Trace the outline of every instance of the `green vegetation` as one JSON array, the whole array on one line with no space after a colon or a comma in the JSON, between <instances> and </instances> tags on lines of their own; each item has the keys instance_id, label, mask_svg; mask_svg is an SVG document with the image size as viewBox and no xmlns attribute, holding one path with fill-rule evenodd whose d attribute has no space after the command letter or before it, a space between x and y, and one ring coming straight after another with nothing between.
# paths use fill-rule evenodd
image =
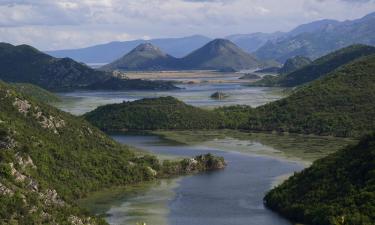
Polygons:
<instances>
[{"instance_id":1,"label":"green vegetation","mask_svg":"<svg viewBox=\"0 0 375 225\"><path fill-rule=\"evenodd\" d=\"M223 159L208 155L198 157L194 160L169 161L161 162L154 156L138 153L116 142L84 120L58 110L33 98L29 98L17 92L15 88L0 81L0 209L0 220L7 223L20 224L79 224L83 223L98 224L105 224L102 220L92 217L75 205L75 200L85 196L90 192L115 186L127 185L173 175L194 173L204 170L215 169L215 166L225 165ZM165 168L176 168L175 174Z\"/></svg>"},{"instance_id":2,"label":"green vegetation","mask_svg":"<svg viewBox=\"0 0 375 225\"><path fill-rule=\"evenodd\" d=\"M206 146L225 151L229 150L245 153L267 155L280 157L288 159L299 160L306 162L312 162L337 151L350 144L356 143L357 141L353 139L322 136L276 133L260 133L223 129L221 130L195 130L173 131L154 131L151 133L158 135L167 140L182 144Z\"/></svg>"},{"instance_id":3,"label":"green vegetation","mask_svg":"<svg viewBox=\"0 0 375 225\"><path fill-rule=\"evenodd\" d=\"M236 106L224 107L209 111L189 106L171 97L155 99L146 99L133 102L103 106L85 115L88 120L103 130L120 130L133 129L144 130L167 129L219 129L223 128L262 131L290 132L295 133L339 136L344 137L359 137L372 131L375 127L375 123L373 119L375 115L375 55L362 58L338 69L322 78L296 90L288 97L257 108L253 108L246 106Z\"/></svg>"},{"instance_id":4,"label":"green vegetation","mask_svg":"<svg viewBox=\"0 0 375 225\"><path fill-rule=\"evenodd\" d=\"M315 61L308 65L306 65L299 69L295 71L281 76L273 77L268 77L251 85L258 86L277 86L292 87L304 84L323 77L330 73L336 69L355 60L368 55L375 54L375 47L368 46L364 45L353 45L334 52L315 60Z\"/></svg>"},{"instance_id":5,"label":"green vegetation","mask_svg":"<svg viewBox=\"0 0 375 225\"><path fill-rule=\"evenodd\" d=\"M26 96L28 96L32 97L41 102L49 103L58 102L60 101L60 99L57 95L35 85L24 83L15 83L11 84L16 90Z\"/></svg>"},{"instance_id":6,"label":"green vegetation","mask_svg":"<svg viewBox=\"0 0 375 225\"><path fill-rule=\"evenodd\" d=\"M363 139L358 145L346 148L315 162L311 167L300 172L291 177L285 182L268 193L265 198L265 203L268 207L297 222L315 225L359 225L357 224L369 225L373 224L375 220L375 136L373 135Z\"/></svg>"},{"instance_id":7,"label":"green vegetation","mask_svg":"<svg viewBox=\"0 0 375 225\"><path fill-rule=\"evenodd\" d=\"M282 68L280 68L278 72L282 74L287 74L295 71L305 66L310 64L312 62L309 58L301 56L298 56L291 58L286 61Z\"/></svg>"},{"instance_id":8,"label":"green vegetation","mask_svg":"<svg viewBox=\"0 0 375 225\"><path fill-rule=\"evenodd\" d=\"M48 90L56 90L89 89L120 89L124 90L133 89L141 89L152 90L160 88L163 89L175 89L176 87L170 83L165 83L159 82L154 84L154 81L132 80L125 80L113 77L111 73L95 70L83 64L76 62L69 58L58 59L41 52L31 46L25 45L14 46L10 44L0 43L0 79L6 82L21 83L30 83L39 86Z\"/></svg>"},{"instance_id":9,"label":"green vegetation","mask_svg":"<svg viewBox=\"0 0 375 225\"><path fill-rule=\"evenodd\" d=\"M217 114L211 111L198 108L188 105L172 97L160 97L162 98L150 99L144 99L131 102L127 102L116 104L107 105L99 107L95 110L84 115L84 117L94 125L104 130L110 131L129 130L143 130L166 129L208 129L217 127L221 124L217 117Z\"/></svg>"},{"instance_id":10,"label":"green vegetation","mask_svg":"<svg viewBox=\"0 0 375 225\"><path fill-rule=\"evenodd\" d=\"M375 128L375 122L373 119L375 115L375 55L362 58L339 69L327 75L322 79L317 80L304 87L298 89L288 97L254 109L235 107L223 109L225 113L235 118L232 114L232 110L240 119L248 121L240 127L244 129L270 131L287 132L324 135L347 136L361 136L370 132Z\"/></svg>"}]
</instances>

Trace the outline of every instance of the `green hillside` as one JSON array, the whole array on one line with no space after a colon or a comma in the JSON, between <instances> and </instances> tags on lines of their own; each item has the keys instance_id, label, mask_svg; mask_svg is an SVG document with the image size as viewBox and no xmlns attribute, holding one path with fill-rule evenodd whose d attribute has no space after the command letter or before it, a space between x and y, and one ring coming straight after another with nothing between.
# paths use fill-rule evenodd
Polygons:
<instances>
[{"instance_id":1,"label":"green hillside","mask_svg":"<svg viewBox=\"0 0 375 225\"><path fill-rule=\"evenodd\" d=\"M304 84L320 78L324 76L338 68L352 61L368 55L375 54L375 47L368 46L364 45L352 45L329 54L320 58L316 60L312 63L301 68L295 71L281 76L275 77L268 77L253 84L256 86L275 86L292 87Z\"/></svg>"},{"instance_id":2,"label":"green hillside","mask_svg":"<svg viewBox=\"0 0 375 225\"><path fill-rule=\"evenodd\" d=\"M0 221L10 224L73 224L103 224L104 222L89 215L75 205L74 200L85 196L90 192L113 186L126 185L172 175L192 173L204 170L223 168L225 164L222 158L217 158L211 155L196 157L196 164L192 165L195 161L183 160L181 162L159 161L153 156L138 153L127 147L119 144L81 118L60 111L52 107L17 92L15 88L0 81L0 209Z\"/></svg>"},{"instance_id":3,"label":"green hillside","mask_svg":"<svg viewBox=\"0 0 375 225\"><path fill-rule=\"evenodd\" d=\"M312 133L322 135L351 136L360 136L372 131L375 127L375 122L373 119L375 115L375 54L358 60L342 67L326 76L298 89L288 97L257 108L250 113L248 113L249 117L247 124L243 126L245 129L254 130L264 130L285 132L306 133Z\"/></svg>"},{"instance_id":4,"label":"green hillside","mask_svg":"<svg viewBox=\"0 0 375 225\"><path fill-rule=\"evenodd\" d=\"M265 198L265 204L270 208L276 211L294 221L306 224L317 225L336 225L340 224L345 225L369 225L374 224L375 218L375 136L373 135L363 139L358 145L344 149L317 161L309 168L291 177L285 182L268 193Z\"/></svg>"},{"instance_id":5,"label":"green hillside","mask_svg":"<svg viewBox=\"0 0 375 225\"><path fill-rule=\"evenodd\" d=\"M175 89L176 87L169 83L156 83L149 81L137 80L133 81L129 80L122 80L118 78L114 78L111 73L95 70L83 64L76 62L69 58L55 58L39 51L31 46L25 45L14 46L6 43L0 43L0 79L6 82L19 83L28 83L37 85L48 90L60 91L80 89L94 89L90 87L95 85L96 89L102 89L111 90L112 86L108 85L109 81L114 79L118 82L111 82L116 84L116 89L129 90L140 89L153 90L162 86L162 89Z\"/></svg>"},{"instance_id":6,"label":"green hillside","mask_svg":"<svg viewBox=\"0 0 375 225\"><path fill-rule=\"evenodd\" d=\"M209 111L187 105L171 97L154 99L146 99L133 102L103 106L85 115L87 119L100 128L106 130L116 130L137 129L141 130L154 129L217 129L222 128L266 131L291 132L295 133L357 137L372 131L375 127L375 77L375 54L355 61L336 70L326 76L296 90L289 97L255 108L247 106L238 106L224 107Z\"/></svg>"},{"instance_id":7,"label":"green hillside","mask_svg":"<svg viewBox=\"0 0 375 225\"><path fill-rule=\"evenodd\" d=\"M302 56L298 56L291 58L286 61L282 68L280 68L278 72L281 74L288 74L297 70L305 66L310 64L312 62L309 58Z\"/></svg>"},{"instance_id":8,"label":"green hillside","mask_svg":"<svg viewBox=\"0 0 375 225\"><path fill-rule=\"evenodd\" d=\"M138 100L133 102L127 102L102 106L84 115L84 117L94 125L104 130L142 130L165 129L208 129L218 127L221 123L217 116L217 114L211 111L198 108L188 105L172 97L163 97L159 98Z\"/></svg>"},{"instance_id":9,"label":"green hillside","mask_svg":"<svg viewBox=\"0 0 375 225\"><path fill-rule=\"evenodd\" d=\"M60 98L56 95L46 90L35 85L24 83L12 83L11 85L19 92L26 96L30 96L41 102L49 103L56 102L60 101Z\"/></svg>"}]
</instances>

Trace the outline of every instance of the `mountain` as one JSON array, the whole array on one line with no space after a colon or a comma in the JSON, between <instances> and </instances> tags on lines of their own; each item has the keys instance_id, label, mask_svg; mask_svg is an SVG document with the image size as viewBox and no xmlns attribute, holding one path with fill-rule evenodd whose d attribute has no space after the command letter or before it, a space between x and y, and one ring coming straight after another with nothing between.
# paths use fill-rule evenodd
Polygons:
<instances>
[{"instance_id":1,"label":"mountain","mask_svg":"<svg viewBox=\"0 0 375 225\"><path fill-rule=\"evenodd\" d=\"M359 58L373 54L375 54L375 47L363 45L354 45L336 51L324 56L317 59L312 63L301 68L291 73L276 77L271 78L267 77L263 80L254 83L254 85L265 86L277 86L292 87L304 84L320 78L324 76L333 71L339 67Z\"/></svg>"},{"instance_id":2,"label":"mountain","mask_svg":"<svg viewBox=\"0 0 375 225\"><path fill-rule=\"evenodd\" d=\"M258 130L314 134L322 135L351 136L357 137L371 132L375 127L375 122L373 119L375 115L375 54L369 56L360 58L333 71L325 76L297 89L289 96L285 98L251 110L246 108L249 116L246 123L242 128L252 130Z\"/></svg>"},{"instance_id":3,"label":"mountain","mask_svg":"<svg viewBox=\"0 0 375 225\"><path fill-rule=\"evenodd\" d=\"M375 148L375 135L370 135L362 139L357 145L349 147L335 153L317 161L310 167L300 172L295 174L282 184L269 192L264 199L265 205L295 222L306 224L321 225L354 224L373 224L375 220Z\"/></svg>"},{"instance_id":4,"label":"mountain","mask_svg":"<svg viewBox=\"0 0 375 225\"><path fill-rule=\"evenodd\" d=\"M140 45L126 55L110 64L104 66L100 69L107 70L188 70L218 70L220 71L231 70L252 69L261 67L268 63L262 63L253 56L245 52L228 40L222 39L215 39L202 47L194 51L188 55L182 58L175 58L163 52L158 48L149 43Z\"/></svg>"},{"instance_id":5,"label":"mountain","mask_svg":"<svg viewBox=\"0 0 375 225\"><path fill-rule=\"evenodd\" d=\"M243 34L239 34L231 35L224 38L227 39L231 41L245 51L249 53L256 51L259 48L265 44L269 41L275 40L285 35L285 33L281 32L269 33L265 33L257 32L259 33Z\"/></svg>"},{"instance_id":6,"label":"mountain","mask_svg":"<svg viewBox=\"0 0 375 225\"><path fill-rule=\"evenodd\" d=\"M301 26L292 31L285 37L273 41L269 41L255 52L255 55L261 59L274 59L280 62L285 62L286 59L299 55L315 59L330 52L350 45L357 44L375 45L375 28L373 25L375 22L375 12L357 20L338 22L336 21L324 20Z\"/></svg>"},{"instance_id":7,"label":"mountain","mask_svg":"<svg viewBox=\"0 0 375 225\"><path fill-rule=\"evenodd\" d=\"M291 58L286 61L282 68L280 68L278 72L282 74L287 74L295 71L305 66L310 64L312 62L309 58L301 56L298 56Z\"/></svg>"},{"instance_id":8,"label":"mountain","mask_svg":"<svg viewBox=\"0 0 375 225\"><path fill-rule=\"evenodd\" d=\"M162 89L170 89L177 88L169 83L165 83L165 85L161 85L160 82L156 83L152 81L134 80L123 80L113 77L111 73L95 70L83 64L75 62L74 60L67 58L58 59L41 52L31 46L25 45L14 46L6 43L0 43L0 79L7 82L24 83L29 83L34 84L49 90L62 90L83 89L90 88L90 86L95 86L99 89L113 89L107 85L108 81L117 80L116 89L155 89L161 86ZM133 84L130 87L129 83Z\"/></svg>"},{"instance_id":9,"label":"mountain","mask_svg":"<svg viewBox=\"0 0 375 225\"><path fill-rule=\"evenodd\" d=\"M218 108L212 111L204 111L198 108L183 105L180 109L178 100L160 99L141 100L134 103L126 103L103 107L86 115L87 119L102 129L181 129L185 128L204 129L238 129L256 131L270 131L339 136L344 137L358 137L368 133L375 129L375 80L375 54L352 61L348 64L342 66L321 78L311 82L293 91L291 95L280 100L255 108L247 106L234 106Z\"/></svg>"},{"instance_id":10,"label":"mountain","mask_svg":"<svg viewBox=\"0 0 375 225\"><path fill-rule=\"evenodd\" d=\"M294 36L305 33L310 33L325 29L328 27L333 26L334 26L340 23L339 21L335 20L324 19L324 20L313 21L313 22L305 24L300 25L295 28L287 33L287 36Z\"/></svg>"},{"instance_id":11,"label":"mountain","mask_svg":"<svg viewBox=\"0 0 375 225\"><path fill-rule=\"evenodd\" d=\"M158 48L149 43L144 43L146 44L141 44L124 56L117 60L109 64L102 67L101 69L106 70L137 70L141 69L154 70L167 70L173 67L177 64L177 59L163 52Z\"/></svg>"},{"instance_id":12,"label":"mountain","mask_svg":"<svg viewBox=\"0 0 375 225\"><path fill-rule=\"evenodd\" d=\"M160 161L154 156L136 151L115 141L81 118L58 110L55 108L20 93L10 85L0 81L0 219L3 224L41 224L107 224L104 220L91 215L77 206L76 200L86 196L92 192L108 188L128 185L172 176L196 173L202 171L224 168L225 164L223 158L210 155L198 156L193 159L186 159L178 161Z\"/></svg>"},{"instance_id":13,"label":"mountain","mask_svg":"<svg viewBox=\"0 0 375 225\"><path fill-rule=\"evenodd\" d=\"M207 44L201 48L196 50L183 58L181 63L183 68L207 69L218 70L222 69L231 68L236 70L247 69L252 69L256 68L263 67L263 63L261 62L255 57L245 52L237 46L232 42L228 40L224 39L215 39Z\"/></svg>"},{"instance_id":14,"label":"mountain","mask_svg":"<svg viewBox=\"0 0 375 225\"><path fill-rule=\"evenodd\" d=\"M193 36L186 37L180 38L166 38L162 39L140 40L129 41L119 42L114 42L78 49L61 50L53 51L47 51L47 53L55 57L61 58L68 57L80 62L89 63L107 63L112 62L117 59L128 53L133 49L139 45L145 43L150 43L161 48L166 53L175 57L182 57L186 55L195 49L202 47L205 44L212 40L204 36L198 35Z\"/></svg>"}]
</instances>

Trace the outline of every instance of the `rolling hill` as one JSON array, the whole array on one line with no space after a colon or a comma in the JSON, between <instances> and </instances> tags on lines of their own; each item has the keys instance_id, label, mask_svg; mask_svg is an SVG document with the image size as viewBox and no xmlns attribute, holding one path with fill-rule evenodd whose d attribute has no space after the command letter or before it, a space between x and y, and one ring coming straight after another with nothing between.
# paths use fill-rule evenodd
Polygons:
<instances>
[{"instance_id":1,"label":"rolling hill","mask_svg":"<svg viewBox=\"0 0 375 225\"><path fill-rule=\"evenodd\" d=\"M91 89L95 87L98 89L145 89L174 89L176 87L169 83L163 83L150 81L136 80L123 80L113 77L111 73L95 70L83 64L76 62L69 58L55 58L39 51L31 46L25 45L14 46L6 43L0 43L0 79L7 82L22 83L30 83L44 88L50 90L58 90ZM115 88L107 84L112 80L117 80Z\"/></svg>"}]
</instances>

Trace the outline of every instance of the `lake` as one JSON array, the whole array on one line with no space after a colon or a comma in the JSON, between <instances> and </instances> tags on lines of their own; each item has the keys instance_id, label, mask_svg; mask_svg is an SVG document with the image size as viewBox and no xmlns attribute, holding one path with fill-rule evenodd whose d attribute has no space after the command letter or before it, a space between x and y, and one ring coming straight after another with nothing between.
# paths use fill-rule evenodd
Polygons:
<instances>
[{"instance_id":1,"label":"lake","mask_svg":"<svg viewBox=\"0 0 375 225\"><path fill-rule=\"evenodd\" d=\"M180 157L190 157L201 154L211 153L223 156L228 164L227 168L222 170L153 183L146 187L129 191L124 191L122 196L118 191L108 191L104 194L84 200L81 204L88 207L94 213L107 215L106 220L111 224L119 224L134 225L138 222L145 222L152 225L205 225L209 224L222 225L276 225L292 224L263 206L263 196L282 175L289 174L302 169L305 165L297 162L282 160L275 158L229 151L223 151L205 146L193 145L181 145L162 139L157 136L131 135L113 135L114 139L122 143L146 150L161 155Z\"/></svg>"},{"instance_id":2,"label":"lake","mask_svg":"<svg viewBox=\"0 0 375 225\"><path fill-rule=\"evenodd\" d=\"M118 142L157 154L162 159L174 159L208 153L212 153L224 157L228 164L227 168L223 170L159 181L123 188L117 188L92 194L89 198L81 200L80 204L93 213L103 215L110 224L136 225L137 222L145 222L149 225L277 225L290 225L291 223L264 207L263 200L264 194L283 178L292 173L303 169L307 164L299 159L310 161L336 149L341 140L322 139L313 137L259 135L241 134L228 131L198 132L192 133L162 133L164 137L169 135L169 140L157 135L130 135L120 134L111 136ZM249 105L255 107L282 98L284 93L279 89L250 87L240 83L233 82L233 77L227 82L222 82L187 84L180 84L181 90L165 91L124 91L120 92L102 91L94 91L59 93L63 100L55 106L65 111L79 115L94 109L101 105L126 101L133 101L138 99L165 96L173 96L189 104L204 107L214 107L240 104ZM224 100L215 100L210 98L211 93L221 90L231 96ZM326 146L327 152L320 151Z\"/></svg>"},{"instance_id":3,"label":"lake","mask_svg":"<svg viewBox=\"0 0 375 225\"><path fill-rule=\"evenodd\" d=\"M234 105L238 104L245 105L249 105L255 107L279 99L283 96L282 92L280 88L254 87L249 87L240 83L201 83L197 84L183 84L177 85L182 89L170 91L81 91L58 93L58 95L62 98L62 102L55 103L55 106L63 110L76 115L79 115L92 110L99 106L107 104L120 103L124 101L132 101L144 98L150 98L166 96L172 96L194 106L213 108L214 107ZM226 99L220 100L213 99L209 97L216 91L221 91L226 93L230 96Z\"/></svg>"}]
</instances>

